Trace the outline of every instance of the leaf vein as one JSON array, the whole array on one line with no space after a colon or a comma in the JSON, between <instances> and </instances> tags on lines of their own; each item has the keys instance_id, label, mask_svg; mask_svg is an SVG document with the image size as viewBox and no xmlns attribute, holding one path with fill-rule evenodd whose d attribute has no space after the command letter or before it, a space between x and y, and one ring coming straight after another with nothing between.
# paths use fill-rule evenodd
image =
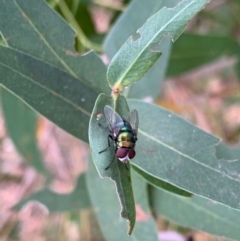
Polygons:
<instances>
[{"instance_id":1,"label":"leaf vein","mask_svg":"<svg viewBox=\"0 0 240 241\"><path fill-rule=\"evenodd\" d=\"M51 45L45 38L43 34L41 34L41 33L30 19L29 17L22 9L16 1L17 0L14 0L14 2L16 6L23 15L27 17L25 18L29 23L30 25L39 36L42 41L43 41L53 54L60 62L69 72L72 75L76 78L78 78L78 76L76 74L68 65L57 53Z\"/></svg>"},{"instance_id":2,"label":"leaf vein","mask_svg":"<svg viewBox=\"0 0 240 241\"><path fill-rule=\"evenodd\" d=\"M180 11L163 26L162 27L149 41L150 43L153 42L154 39L158 36L160 32L164 30L168 25L170 23L175 19L177 18L180 13L182 13L182 12L193 4L195 3L191 2L190 4L186 6ZM145 52L148 47L149 44L146 44L139 53L136 57L131 66L129 66L125 72L119 80L118 80L116 85L118 85L124 78L131 69L134 64L138 61L139 57L140 56ZM164 38L164 36L161 37ZM161 40L162 39L158 40L161 41ZM161 9L160 11L162 11Z\"/></svg>"},{"instance_id":3,"label":"leaf vein","mask_svg":"<svg viewBox=\"0 0 240 241\"><path fill-rule=\"evenodd\" d=\"M194 158L180 151L169 145L164 143L158 139L152 136L140 129L137 131L143 135L147 137L157 143L173 151L178 154L191 160L200 165L212 170L213 171L218 173L229 178L230 179L234 180L238 182L240 182L240 180L234 178L213 168L209 166L204 163L200 162Z\"/></svg>"},{"instance_id":4,"label":"leaf vein","mask_svg":"<svg viewBox=\"0 0 240 241\"><path fill-rule=\"evenodd\" d=\"M25 75L18 71L6 65L0 61L0 64L4 67L11 70L12 71L25 78L30 81L34 84L46 90L55 96L56 96L61 99L65 101L67 103L68 103L81 112L90 117L91 115L91 114L79 106L70 101L62 96L58 93L44 86Z\"/></svg>"}]
</instances>

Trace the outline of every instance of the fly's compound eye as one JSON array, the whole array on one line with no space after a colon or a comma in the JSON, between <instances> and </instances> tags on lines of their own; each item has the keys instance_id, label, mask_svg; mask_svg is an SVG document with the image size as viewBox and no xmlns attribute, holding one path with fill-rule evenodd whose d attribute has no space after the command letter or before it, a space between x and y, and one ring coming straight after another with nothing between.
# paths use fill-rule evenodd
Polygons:
<instances>
[{"instance_id":1,"label":"fly's compound eye","mask_svg":"<svg viewBox=\"0 0 240 241\"><path fill-rule=\"evenodd\" d=\"M128 154L129 150L126 148L119 148L118 150L117 148L116 155L118 158L125 158Z\"/></svg>"},{"instance_id":2,"label":"fly's compound eye","mask_svg":"<svg viewBox=\"0 0 240 241\"><path fill-rule=\"evenodd\" d=\"M135 153L136 154L134 149L130 149L128 155L129 159L133 159L135 157Z\"/></svg>"}]
</instances>

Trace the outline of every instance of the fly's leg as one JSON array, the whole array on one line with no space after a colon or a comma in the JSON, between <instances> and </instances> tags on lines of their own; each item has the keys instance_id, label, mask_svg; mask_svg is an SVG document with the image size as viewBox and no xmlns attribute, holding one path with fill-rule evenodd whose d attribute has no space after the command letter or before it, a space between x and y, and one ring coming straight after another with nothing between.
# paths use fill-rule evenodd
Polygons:
<instances>
[{"instance_id":1,"label":"fly's leg","mask_svg":"<svg viewBox=\"0 0 240 241\"><path fill-rule=\"evenodd\" d=\"M105 130L109 130L109 127L108 126L104 126L100 123L98 123L98 125L101 129Z\"/></svg>"},{"instance_id":2,"label":"fly's leg","mask_svg":"<svg viewBox=\"0 0 240 241\"><path fill-rule=\"evenodd\" d=\"M113 142L113 138L110 134L108 137L108 146L103 150L98 153L100 154L104 152L109 148L110 148L111 145L110 138Z\"/></svg>"},{"instance_id":3,"label":"fly's leg","mask_svg":"<svg viewBox=\"0 0 240 241\"><path fill-rule=\"evenodd\" d=\"M111 163L104 169L107 170L111 165L114 161L115 159L115 153L116 149L114 152L114 153Z\"/></svg>"},{"instance_id":4,"label":"fly's leg","mask_svg":"<svg viewBox=\"0 0 240 241\"><path fill-rule=\"evenodd\" d=\"M109 148L110 148L111 144L111 140L114 141L113 137L111 136L113 135L109 135L108 138L108 146L103 150L98 153L100 154L104 152ZM107 170L111 165L114 161L115 157L115 153L116 149L114 152L114 153L111 163L104 169Z\"/></svg>"}]
</instances>

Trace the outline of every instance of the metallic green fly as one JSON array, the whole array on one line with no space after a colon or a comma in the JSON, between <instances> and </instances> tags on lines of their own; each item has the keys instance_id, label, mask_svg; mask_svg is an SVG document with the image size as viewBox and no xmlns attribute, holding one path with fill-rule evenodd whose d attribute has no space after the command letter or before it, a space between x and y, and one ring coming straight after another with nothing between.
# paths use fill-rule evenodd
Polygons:
<instances>
[{"instance_id":1,"label":"metallic green fly","mask_svg":"<svg viewBox=\"0 0 240 241\"><path fill-rule=\"evenodd\" d=\"M108 123L109 131L110 132L108 136L108 146L103 150L98 153L100 154L104 152L113 144L115 149L115 154L120 161L126 164L126 163L130 161L130 159L133 159L136 153L135 152L134 147L135 149L135 144L137 140L137 134L139 122L138 114L136 110L132 110L129 114L127 120L123 119L118 113L113 110L110 106L106 105L104 108L104 114L106 119ZM113 162L115 158L113 156L113 160L111 162L105 169L106 170L110 167Z\"/></svg>"}]
</instances>

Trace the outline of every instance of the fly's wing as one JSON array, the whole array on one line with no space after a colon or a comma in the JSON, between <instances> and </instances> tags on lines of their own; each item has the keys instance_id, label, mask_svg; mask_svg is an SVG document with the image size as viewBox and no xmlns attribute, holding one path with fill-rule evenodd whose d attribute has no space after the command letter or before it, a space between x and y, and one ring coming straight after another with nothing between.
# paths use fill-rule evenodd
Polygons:
<instances>
[{"instance_id":1,"label":"fly's wing","mask_svg":"<svg viewBox=\"0 0 240 241\"><path fill-rule=\"evenodd\" d=\"M104 108L104 114L107 121L108 122L110 131L112 132L115 137L116 137L119 132L121 128L124 124L123 120L119 114L113 110L110 106L106 105Z\"/></svg>"},{"instance_id":2,"label":"fly's wing","mask_svg":"<svg viewBox=\"0 0 240 241\"><path fill-rule=\"evenodd\" d=\"M128 121L132 128L133 132L136 138L137 136L138 128L139 124L139 120L137 111L135 109L133 110L129 113L128 120Z\"/></svg>"}]
</instances>

